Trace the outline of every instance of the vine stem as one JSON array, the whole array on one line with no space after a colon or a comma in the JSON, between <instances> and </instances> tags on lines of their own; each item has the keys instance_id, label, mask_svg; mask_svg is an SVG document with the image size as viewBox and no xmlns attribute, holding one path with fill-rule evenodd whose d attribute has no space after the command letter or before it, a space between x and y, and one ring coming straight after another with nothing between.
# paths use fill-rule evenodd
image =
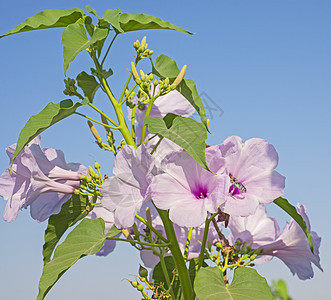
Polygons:
<instances>
[{"instance_id":1,"label":"vine stem","mask_svg":"<svg viewBox=\"0 0 331 300\"><path fill-rule=\"evenodd\" d=\"M194 294L188 271L183 256L179 247L173 224L169 218L168 213L169 212L156 208L162 220L167 237L170 243L169 248L170 249L178 272L183 293L184 300L194 300Z\"/></svg>"}]
</instances>

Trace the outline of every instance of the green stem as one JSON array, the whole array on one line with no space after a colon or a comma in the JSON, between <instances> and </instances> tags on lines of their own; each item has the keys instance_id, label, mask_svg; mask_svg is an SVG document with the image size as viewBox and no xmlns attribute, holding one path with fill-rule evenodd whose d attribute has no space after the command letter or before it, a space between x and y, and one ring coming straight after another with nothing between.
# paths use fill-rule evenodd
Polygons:
<instances>
[{"instance_id":1,"label":"green stem","mask_svg":"<svg viewBox=\"0 0 331 300\"><path fill-rule=\"evenodd\" d=\"M187 267L184 261L183 256L179 247L173 224L169 218L167 211L161 210L157 208L157 210L162 220L165 230L168 239L170 243L169 247L171 251L179 276L182 289L183 293L184 300L190 300L194 299L194 294Z\"/></svg>"},{"instance_id":2,"label":"green stem","mask_svg":"<svg viewBox=\"0 0 331 300\"><path fill-rule=\"evenodd\" d=\"M192 227L190 228L189 229L189 230L186 243L185 247L184 256L184 260L186 263L187 259L187 258L189 250L190 243L192 235L193 229L193 227Z\"/></svg>"},{"instance_id":3,"label":"green stem","mask_svg":"<svg viewBox=\"0 0 331 300\"><path fill-rule=\"evenodd\" d=\"M81 116L94 122L104 126L105 127L113 129L118 129L118 127L111 126L107 124L105 124L89 117L83 114L77 112L73 112L76 114Z\"/></svg>"},{"instance_id":4,"label":"green stem","mask_svg":"<svg viewBox=\"0 0 331 300\"><path fill-rule=\"evenodd\" d=\"M160 244L149 243L143 242L132 240L125 239L119 238L107 238L107 240L114 240L119 241L128 242L132 244L138 244L143 246L156 247L167 247L171 244L168 243Z\"/></svg>"},{"instance_id":5,"label":"green stem","mask_svg":"<svg viewBox=\"0 0 331 300\"><path fill-rule=\"evenodd\" d=\"M121 94L121 98L119 100L120 105L123 105L125 102L129 97L134 90L138 85L136 83L129 92L128 94L124 99L123 101L122 98L123 97Z\"/></svg>"},{"instance_id":6,"label":"green stem","mask_svg":"<svg viewBox=\"0 0 331 300\"><path fill-rule=\"evenodd\" d=\"M135 139L135 115L137 107L137 105L136 105L132 108L131 117L131 131L133 139Z\"/></svg>"},{"instance_id":7,"label":"green stem","mask_svg":"<svg viewBox=\"0 0 331 300\"><path fill-rule=\"evenodd\" d=\"M111 47L115 40L118 35L118 33L116 33L111 42L107 50L103 59L101 63L101 67L103 67L104 62L109 52Z\"/></svg>"},{"instance_id":8,"label":"green stem","mask_svg":"<svg viewBox=\"0 0 331 300\"><path fill-rule=\"evenodd\" d=\"M89 106L98 112L113 124L114 126L119 127L119 125L115 122L102 111L91 103L88 103Z\"/></svg>"},{"instance_id":9,"label":"green stem","mask_svg":"<svg viewBox=\"0 0 331 300\"><path fill-rule=\"evenodd\" d=\"M137 214L134 216L145 225L159 237L163 242L168 243L169 241L165 238L164 238L162 234L157 230L149 223L140 216Z\"/></svg>"},{"instance_id":10,"label":"green stem","mask_svg":"<svg viewBox=\"0 0 331 300\"><path fill-rule=\"evenodd\" d=\"M91 55L96 67L97 71L101 80L101 84L104 88L106 93L112 104L116 113L119 125L118 124L118 128L122 134L127 144L130 145L134 146L136 150L137 146L134 140L131 135L126 123L122 109L122 107L117 101L111 91L107 81L103 74L101 70L102 69L96 57L95 52ZM105 117L109 119L110 118L105 115Z\"/></svg>"},{"instance_id":11,"label":"green stem","mask_svg":"<svg viewBox=\"0 0 331 300\"><path fill-rule=\"evenodd\" d=\"M218 215L218 212L215 212L210 218L206 220L205 225L203 239L201 246L200 254L199 259L198 270L200 269L203 263L204 257L204 253L206 245L208 234L209 227L210 223L214 217Z\"/></svg>"},{"instance_id":12,"label":"green stem","mask_svg":"<svg viewBox=\"0 0 331 300\"><path fill-rule=\"evenodd\" d=\"M145 120L148 115L149 117L154 101L153 97L151 100L150 98L150 101L148 105L144 119L144 124L142 130L140 142L141 145L143 143L145 138L147 126L145 123Z\"/></svg>"},{"instance_id":13,"label":"green stem","mask_svg":"<svg viewBox=\"0 0 331 300\"><path fill-rule=\"evenodd\" d=\"M164 257L161 253L159 257L160 259L161 267L166 280L167 286L168 284L168 289L170 289L170 293L173 297L173 299L175 295L173 290L172 287L168 272L166 266L165 262Z\"/></svg>"}]
</instances>

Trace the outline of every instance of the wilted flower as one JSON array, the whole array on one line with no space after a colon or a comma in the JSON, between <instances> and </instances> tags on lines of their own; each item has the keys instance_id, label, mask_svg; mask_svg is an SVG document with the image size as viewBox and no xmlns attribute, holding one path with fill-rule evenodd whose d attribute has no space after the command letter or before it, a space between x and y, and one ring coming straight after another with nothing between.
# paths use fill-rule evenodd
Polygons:
<instances>
[{"instance_id":1,"label":"wilted flower","mask_svg":"<svg viewBox=\"0 0 331 300\"><path fill-rule=\"evenodd\" d=\"M3 216L6 221L10 222L16 219L19 209L30 207L31 216L38 221L43 221L52 215L59 212L63 203L64 203L70 198L72 193L79 187L81 174L87 173L87 169L82 165L74 163L66 164L62 151L51 148L40 149L40 137L38 136L27 145L17 157L14 162L11 173L8 168L0 177L0 194L7 202ZM6 149L10 160L12 160L16 145L12 145Z\"/></svg>"}]
</instances>

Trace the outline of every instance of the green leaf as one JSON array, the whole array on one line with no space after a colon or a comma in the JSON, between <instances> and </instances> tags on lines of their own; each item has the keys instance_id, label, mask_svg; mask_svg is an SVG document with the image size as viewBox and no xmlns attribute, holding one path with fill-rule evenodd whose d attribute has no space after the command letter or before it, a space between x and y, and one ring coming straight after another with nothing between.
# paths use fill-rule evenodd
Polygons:
<instances>
[{"instance_id":1,"label":"green leaf","mask_svg":"<svg viewBox=\"0 0 331 300\"><path fill-rule=\"evenodd\" d=\"M292 299L288 293L287 286L285 281L281 279L277 280L279 281L272 281L273 295L274 299L287 300L292 300Z\"/></svg>"},{"instance_id":2,"label":"green leaf","mask_svg":"<svg viewBox=\"0 0 331 300\"><path fill-rule=\"evenodd\" d=\"M156 17L150 15L144 14L134 14L124 13L119 16L119 21L121 28L124 32L128 32L133 31L151 29L166 29L173 30L188 34L192 34L192 33L171 23L162 20Z\"/></svg>"},{"instance_id":3,"label":"green leaf","mask_svg":"<svg viewBox=\"0 0 331 300\"><path fill-rule=\"evenodd\" d=\"M97 12L93 9L92 9L90 5L87 5L86 7L86 11L91 14L92 14L98 18Z\"/></svg>"},{"instance_id":4,"label":"green leaf","mask_svg":"<svg viewBox=\"0 0 331 300\"><path fill-rule=\"evenodd\" d=\"M96 80L94 76L90 75L89 75L84 71L79 74L78 75L76 79L77 81L78 86L83 90L84 94L90 101L92 103L93 100L96 92L100 86L98 82Z\"/></svg>"},{"instance_id":5,"label":"green leaf","mask_svg":"<svg viewBox=\"0 0 331 300\"><path fill-rule=\"evenodd\" d=\"M273 202L277 205L293 218L302 229L307 237L312 253L314 254L313 249L313 244L311 234L307 229L307 226L304 220L301 215L297 212L296 207L290 204L287 199L280 197L276 199Z\"/></svg>"},{"instance_id":6,"label":"green leaf","mask_svg":"<svg viewBox=\"0 0 331 300\"><path fill-rule=\"evenodd\" d=\"M195 293L199 300L219 300L223 299L244 300L248 299L271 300L273 299L270 289L265 278L259 275L256 270L250 268L244 267L237 268L234 272L234 278L230 285L225 286L222 273L218 267L206 267L199 270L195 279L194 286Z\"/></svg>"},{"instance_id":7,"label":"green leaf","mask_svg":"<svg viewBox=\"0 0 331 300\"><path fill-rule=\"evenodd\" d=\"M68 228L76 223L75 221L79 219L80 217L84 217L87 213L86 209L89 202L88 196L78 195L73 195L67 202L62 205L61 211L57 214L50 217L48 221L48 225L45 232L45 242L43 246L44 265L50 261L52 253L60 239L64 233ZM86 212L86 214L83 213Z\"/></svg>"},{"instance_id":8,"label":"green leaf","mask_svg":"<svg viewBox=\"0 0 331 300\"><path fill-rule=\"evenodd\" d=\"M152 276L156 284L164 284L165 288L168 289L169 287L166 281L166 280L162 267L161 262L159 262L155 267L153 271L153 276ZM164 258L164 259L168 276L171 282L172 279L174 274L173 272L176 268L176 266L172 256L168 256ZM178 294L180 290L180 282L178 274L177 274L173 283L172 288L175 294L175 299L179 299Z\"/></svg>"},{"instance_id":9,"label":"green leaf","mask_svg":"<svg viewBox=\"0 0 331 300\"><path fill-rule=\"evenodd\" d=\"M51 261L44 265L43 272L39 284L39 293L36 300L42 300L53 286L65 272L81 258L88 255L92 255L98 252L101 248L106 240L107 237L111 237L118 234L119 230L111 228L107 234L104 234L105 224L101 218L96 219L85 219L70 232L64 242L55 249L54 257Z\"/></svg>"},{"instance_id":10,"label":"green leaf","mask_svg":"<svg viewBox=\"0 0 331 300\"><path fill-rule=\"evenodd\" d=\"M98 21L103 21L112 26L114 30L118 33L122 33L124 32L119 21L119 17L121 13L121 10L118 9L114 10L108 9L104 12L103 17Z\"/></svg>"},{"instance_id":11,"label":"green leaf","mask_svg":"<svg viewBox=\"0 0 331 300\"><path fill-rule=\"evenodd\" d=\"M67 117L71 115L75 112L77 108L87 103L83 101L84 102L73 104L72 100L68 99L56 104L51 102L39 113L31 117L23 128L20 133L15 151L12 160L12 164L17 156L28 143L32 140L38 135L56 123Z\"/></svg>"},{"instance_id":12,"label":"green leaf","mask_svg":"<svg viewBox=\"0 0 331 300\"><path fill-rule=\"evenodd\" d=\"M98 28L94 31L93 35L90 40L87 37L86 31L84 25L78 23L72 24L66 27L62 34L62 40L61 42L63 46L64 70L65 74L69 67L69 65L81 51L86 50L93 44L106 38L109 32L107 28Z\"/></svg>"},{"instance_id":13,"label":"green leaf","mask_svg":"<svg viewBox=\"0 0 331 300\"><path fill-rule=\"evenodd\" d=\"M205 153L206 146L205 141L207 138L207 133L206 129L204 125L192 119L186 118L179 116L173 119L173 114L171 114L172 126L168 129L169 122L166 115L165 120L159 117L153 117L147 116L145 120L145 124L147 124L149 132L153 134L157 134L163 137L167 138L172 141L178 145L182 148L197 161L197 163L207 170L209 170L206 162Z\"/></svg>"},{"instance_id":14,"label":"green leaf","mask_svg":"<svg viewBox=\"0 0 331 300\"><path fill-rule=\"evenodd\" d=\"M181 83L177 86L177 90L189 101L199 114L202 122L208 130L207 120L203 103L199 95L194 82L190 79L183 79ZM167 56L163 54L159 55L155 62L155 66L152 62L152 73L163 79L167 77L170 79L170 82L173 82L179 73L180 72L175 61Z\"/></svg>"},{"instance_id":15,"label":"green leaf","mask_svg":"<svg viewBox=\"0 0 331 300\"><path fill-rule=\"evenodd\" d=\"M199 259L199 257L197 257L192 259L191 258L189 265L189 276L192 283L192 285L193 285L196 275L198 271ZM206 262L204 260L202 266L202 267L206 267L208 266Z\"/></svg>"},{"instance_id":16,"label":"green leaf","mask_svg":"<svg viewBox=\"0 0 331 300\"><path fill-rule=\"evenodd\" d=\"M53 9L42 11L27 19L16 27L0 37L0 38L6 36L22 32L42 29L62 27L66 27L70 24L75 23L79 19L83 17L83 10L76 8L66 10L57 10Z\"/></svg>"}]
</instances>

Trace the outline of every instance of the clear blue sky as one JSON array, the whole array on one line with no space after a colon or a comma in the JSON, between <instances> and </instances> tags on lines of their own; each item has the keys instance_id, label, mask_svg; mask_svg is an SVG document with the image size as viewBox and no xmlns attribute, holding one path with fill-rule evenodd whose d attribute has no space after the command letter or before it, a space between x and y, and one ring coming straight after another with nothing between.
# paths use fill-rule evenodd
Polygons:
<instances>
[{"instance_id":1,"label":"clear blue sky","mask_svg":"<svg viewBox=\"0 0 331 300\"><path fill-rule=\"evenodd\" d=\"M250 0L224 1L143 1L127 3L120 1L44 1L6 1L1 4L0 34L5 33L30 16L42 10L53 8L59 9L84 8L88 3L101 14L107 8L119 8L124 12L152 14L196 33L193 37L170 31L146 31L142 33L131 33L119 38L112 51L115 60L108 61L115 74L109 82L117 93L117 86L122 86L134 53L132 43L146 35L150 48L155 50L155 59L161 52L175 59L179 66L188 65L187 77L194 79L200 93L205 92L218 106L209 101L207 105L214 109L220 107L224 113L221 117L212 110L210 144L221 143L228 135L239 135L245 139L256 137L268 139L276 148L280 158L278 171L287 177L285 195L292 203L301 202L307 206L313 229L322 237L321 258L324 274L315 268L315 276L313 280L301 281L292 275L284 264L276 259L258 269L269 280L283 278L288 282L290 294L296 299L323 299L331 293L329 267L331 263L327 248L331 247L329 228L331 205L330 178L331 78L331 1L312 1L296 0L262 1ZM19 132L31 115L37 113L50 101L56 102L68 98L62 94L63 86L62 48L60 42L61 29L31 32L12 36L0 40L1 51L0 98L1 107L0 172L9 166L4 149L16 141ZM136 252L127 245L118 245L114 253L106 258L89 257L82 260L63 276L49 294L47 299L135 299L140 296L130 287L125 278L132 279L137 272L139 260ZM31 219L28 211L22 211L16 221L10 224L0 221L1 243L0 254L2 258L0 276L2 298L12 300L35 298L42 267L42 243L46 223L39 224ZM110 173L112 162L111 155L103 152L95 146L85 121L76 116L55 126L42 135L42 146L63 149L68 161L92 164L96 158L101 162L105 173ZM83 69L87 71L91 65L86 54L81 54L69 69L68 75L73 78ZM279 218L282 227L287 217L274 206L268 211ZM101 97L94 102L101 106L105 98ZM0 201L1 213L5 206L5 201ZM91 284L86 286L87 278L91 278Z\"/></svg>"}]
</instances>

